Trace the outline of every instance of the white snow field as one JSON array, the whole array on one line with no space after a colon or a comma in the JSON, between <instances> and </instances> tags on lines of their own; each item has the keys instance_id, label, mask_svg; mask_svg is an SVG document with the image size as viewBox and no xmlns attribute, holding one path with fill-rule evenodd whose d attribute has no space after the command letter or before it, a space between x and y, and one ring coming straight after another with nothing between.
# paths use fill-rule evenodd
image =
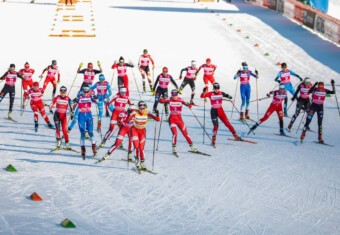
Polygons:
<instances>
[{"instance_id":1,"label":"white snow field","mask_svg":"<svg viewBox=\"0 0 340 235\"><path fill-rule=\"evenodd\" d=\"M334 95L326 100L323 126L324 140L335 147L316 144L317 134L308 132L304 144L299 143L300 130L296 133L302 114L298 118L291 133L292 138L278 136L279 128L276 113L255 130L256 134L247 136L248 127L236 120L238 116L235 110L231 119L231 102L224 102L224 108L238 134L259 144L228 141L233 136L221 122L215 150L206 135L202 145L203 131L190 110L184 107L183 116L190 135L198 149L213 156L209 157L188 153L189 147L180 133L177 146L180 158L171 155L171 133L167 123L163 122L158 151L155 155L154 169L158 174L136 173L132 164L127 168L127 163L120 159L126 158L126 152L117 149L108 160L98 164L91 157L90 141L86 141L88 159L83 161L79 154L63 151L49 153L56 146L55 131L46 128L43 119L39 117L39 132L34 132L33 114L29 107L20 118L20 80L16 85L17 91L13 115L18 123L6 120L9 101L8 95L0 104L0 167L0 234L323 234L340 234L340 119ZM34 80L39 81L38 75L53 59L57 59L61 72L61 84L70 88L80 61L86 63L100 60L107 80L112 80L111 64L121 56L136 63L144 48L148 49L156 64L156 76L164 65L177 80L181 69L195 59L200 66L208 56L217 67L215 77L223 90L234 97L236 82L233 77L243 61L247 62L252 70L259 70L258 88L259 99L276 86L274 79L280 69L277 62L286 62L289 68L303 77L309 76L312 81L324 81L327 88L331 89L330 79L335 79L337 89L340 93L340 48L274 12L240 1L213 3L194 3L188 0L92 0L94 20L84 26L88 30L95 28L96 37L80 38L48 37L55 23L55 31L63 28L84 27L77 22L61 22L61 14L82 14L90 18L90 3L79 1L74 10L59 11L55 21L57 0L37 0L34 5L27 0L10 0L0 3L0 75L6 71L10 63L15 63L19 70L27 60L35 70ZM147 128L146 165L151 169L155 121L150 121ZM203 87L202 71L198 77L195 101L200 106L192 109L202 123L204 115L203 101L199 97ZM132 100L136 103L139 98L133 77L135 76L141 91L141 78L136 68L129 71ZM79 150L79 131L77 125L70 134L73 148ZM208 101L205 112L207 131L211 136L212 128ZM260 118L267 111L271 98L259 102ZM66 218L72 220L77 228L63 228L59 223ZM70 96L75 97L83 79L79 74ZM113 136L96 157L101 158L114 141ZM142 94L151 111L154 97L149 94ZM44 199L39 202L31 201L29 196L35 191ZM257 119L256 101L250 105L251 118ZM252 100L256 99L256 83L252 77ZM51 85L49 85L44 98L50 104ZM183 94L184 99L189 100L191 89L186 87ZM11 163L18 172L6 172L5 167ZM109 119L104 117L102 131L108 130ZM236 101L239 110L241 101L238 87ZM317 130L316 115L311 125L312 130ZM295 102L289 110L291 116L295 110ZM101 137L95 131L95 137L98 143ZM94 119L96 124L96 110L93 106ZM284 118L286 127L291 119ZM115 76L113 91L117 91ZM293 77L294 86L299 80Z\"/></svg>"}]
</instances>

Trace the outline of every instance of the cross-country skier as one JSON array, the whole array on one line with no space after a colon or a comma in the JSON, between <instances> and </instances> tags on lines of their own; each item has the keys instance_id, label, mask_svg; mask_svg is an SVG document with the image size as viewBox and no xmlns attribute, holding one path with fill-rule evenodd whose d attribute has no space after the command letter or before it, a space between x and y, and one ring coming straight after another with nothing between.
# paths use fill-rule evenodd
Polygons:
<instances>
[{"instance_id":1,"label":"cross-country skier","mask_svg":"<svg viewBox=\"0 0 340 235\"><path fill-rule=\"evenodd\" d=\"M152 65L152 66L153 71L155 67L154 62L148 51L147 49L144 49L142 54L139 59L138 66L139 66L139 70L141 74L143 82L143 88L144 94L146 91L146 85L145 78L147 77L148 82L150 87L150 91L152 92L152 82L150 76L151 76L150 71L149 64L151 61Z\"/></svg>"},{"instance_id":2,"label":"cross-country skier","mask_svg":"<svg viewBox=\"0 0 340 235\"><path fill-rule=\"evenodd\" d=\"M285 90L285 86L284 84L280 84L278 90L272 91L267 94L268 97L273 94L273 98L272 102L266 112L264 116L252 127L251 127L249 133L248 131L248 135L253 131L262 123L268 119L274 111L276 111L278 115L279 120L280 132L281 135L285 135L283 128L283 115L282 102L287 96L287 91Z\"/></svg>"},{"instance_id":3,"label":"cross-country skier","mask_svg":"<svg viewBox=\"0 0 340 235\"><path fill-rule=\"evenodd\" d=\"M179 79L182 79L182 73L185 72L186 72L185 78L184 79L178 91L179 94L182 94L182 91L188 83L190 86L192 91L191 96L190 103L193 104L194 104L193 100L195 95L195 86L196 74L198 70L198 69L196 66L196 61L194 60L191 61L191 66L186 67L182 69L180 74Z\"/></svg>"},{"instance_id":4,"label":"cross-country skier","mask_svg":"<svg viewBox=\"0 0 340 235\"><path fill-rule=\"evenodd\" d=\"M209 92L207 92L206 87L204 88L202 93L200 97L203 98L209 98L211 103L211 112L210 110L211 117L213 124L213 128L212 145L215 146L219 123L218 122L218 118L225 124L236 140L241 140L241 138L237 135L235 130L231 124L230 123L223 109L222 104L223 98L227 98L232 99L232 96L220 91L220 87L219 83L215 82L213 85L213 91Z\"/></svg>"},{"instance_id":5,"label":"cross-country skier","mask_svg":"<svg viewBox=\"0 0 340 235\"><path fill-rule=\"evenodd\" d=\"M306 77L303 82L299 85L294 95L291 100L293 101L296 99L297 101L295 114L293 116L288 126L288 131L290 131L296 119L299 115L301 110L307 111L310 105L310 95L309 91L312 86L312 85L309 78L307 77ZM299 97L298 96L297 98L298 94L300 94Z\"/></svg>"},{"instance_id":6,"label":"cross-country skier","mask_svg":"<svg viewBox=\"0 0 340 235\"><path fill-rule=\"evenodd\" d=\"M129 95L129 82L127 74L127 68L129 67L133 68L134 66L131 62L127 63L125 63L125 61L123 57L121 56L119 59L118 63L115 61L111 68L113 69L117 69L118 77L118 88L120 88L125 87L127 90L127 95Z\"/></svg>"},{"instance_id":7,"label":"cross-country skier","mask_svg":"<svg viewBox=\"0 0 340 235\"><path fill-rule=\"evenodd\" d=\"M84 76L84 80L83 82L80 90L82 90L83 85L87 84L91 89L91 87L92 85L96 74L102 73L102 70L100 61L98 61L97 64L100 70L93 69L93 65L90 61L88 64L86 69L82 69L81 71L81 67L83 66L83 63L80 63L79 67L77 71L77 73L85 75Z\"/></svg>"},{"instance_id":8,"label":"cross-country skier","mask_svg":"<svg viewBox=\"0 0 340 235\"><path fill-rule=\"evenodd\" d=\"M45 80L43 84L43 90L46 91L46 86L47 88L48 83L52 83L53 86L52 99L54 98L56 91L57 83L60 83L60 73L59 69L57 65L57 61L56 60L52 60L52 64L48 66L44 69L39 77L42 78L44 73L47 71L47 74ZM57 82L56 80L57 78Z\"/></svg>"},{"instance_id":9,"label":"cross-country skier","mask_svg":"<svg viewBox=\"0 0 340 235\"><path fill-rule=\"evenodd\" d=\"M332 91L324 88L324 83L322 82L316 82L313 86L309 91L308 93L312 94L312 103L308 111L308 116L307 114L306 122L301 135L301 143L304 139L306 134L306 132L311 122L315 112L317 113L318 121L318 140L320 143L324 143L324 141L322 137L322 131L323 111L324 111L323 106L325 99L327 94L335 94L335 85L334 87L335 81L331 80L332 87L333 89Z\"/></svg>"},{"instance_id":10,"label":"cross-country skier","mask_svg":"<svg viewBox=\"0 0 340 235\"><path fill-rule=\"evenodd\" d=\"M135 108L131 106L128 110L123 112L119 114L118 119L119 132L114 144L112 145L111 146L106 154L102 159L103 160L107 160L112 153L119 147L120 147L123 141L125 135L128 135L128 142L129 140L128 149L128 160L132 162L132 142L130 130L133 125L133 121L131 121L127 123L125 122L128 117L131 113L135 111Z\"/></svg>"},{"instance_id":11,"label":"cross-country skier","mask_svg":"<svg viewBox=\"0 0 340 235\"><path fill-rule=\"evenodd\" d=\"M96 94L98 98L97 102L98 110L98 117L97 130L100 131L101 127L101 122L103 114L103 110L104 104L106 107L106 103L109 101L112 94L111 87L108 81L105 81L105 76L102 74L100 74L99 77L99 81L94 84L91 88L92 90L96 90L97 91ZM110 106L108 107L112 113L114 109L115 108L111 105L108 105ZM106 111L107 117L109 114L107 108Z\"/></svg>"},{"instance_id":12,"label":"cross-country skier","mask_svg":"<svg viewBox=\"0 0 340 235\"><path fill-rule=\"evenodd\" d=\"M24 92L23 103L23 107L21 108L24 108L24 106L28 97L28 87L31 88L33 87L33 81L32 77L35 71L34 69L30 68L30 65L27 61L24 65L24 68L19 71L19 72L24 78L22 81L22 88Z\"/></svg>"},{"instance_id":13,"label":"cross-country skier","mask_svg":"<svg viewBox=\"0 0 340 235\"><path fill-rule=\"evenodd\" d=\"M69 144L69 138L67 130L67 111L69 106L71 111L72 111L71 103L72 103L70 98L66 95L67 89L64 85L60 89L60 95L56 96L49 107L50 111L51 111L55 104L56 106L56 110L54 113L54 119L56 131L57 148L59 149L61 146L61 140L60 131L62 130L65 140L66 149L71 149L71 148Z\"/></svg>"},{"instance_id":14,"label":"cross-country skier","mask_svg":"<svg viewBox=\"0 0 340 235\"><path fill-rule=\"evenodd\" d=\"M248 70L248 66L246 62L242 62L242 70L238 70L234 77L234 81L235 80L240 77L240 91L242 102L240 110L240 120L244 120L244 106L245 108L245 118L247 119L251 118L249 116L249 107L250 99L251 89L249 81L250 80L250 76L252 76L257 79L258 78L257 71L256 69L254 74L249 68Z\"/></svg>"},{"instance_id":15,"label":"cross-country skier","mask_svg":"<svg viewBox=\"0 0 340 235\"><path fill-rule=\"evenodd\" d=\"M215 84L214 73L217 67L216 65L211 64L211 59L209 58L207 58L205 64L201 65L196 73L196 76L203 67L204 73L203 80L205 84L206 91L208 91L208 83Z\"/></svg>"},{"instance_id":16,"label":"cross-country skier","mask_svg":"<svg viewBox=\"0 0 340 235\"><path fill-rule=\"evenodd\" d=\"M170 110L169 125L173 135L172 140L172 152L177 153L176 147L177 141L177 127L179 128L189 145L191 149L193 152L197 152L197 150L192 141L188 133L185 125L182 118L181 114L182 110L182 106L183 104L190 108L192 107L192 104L190 104L186 102L179 97L178 96L178 91L176 90L172 90L171 93L171 97L168 99L160 99L159 102L162 103L168 103L170 107Z\"/></svg>"},{"instance_id":17,"label":"cross-country skier","mask_svg":"<svg viewBox=\"0 0 340 235\"><path fill-rule=\"evenodd\" d=\"M300 79L300 82L304 81L303 80L299 75L295 73L291 70L287 69L287 65L286 63L282 63L281 66L282 69L278 74L275 79L275 81L285 86L285 90L290 92L292 96L293 94L294 96L295 90L291 82L291 76L294 76ZM284 116L288 116L287 112L287 108L288 98L287 95L284 102Z\"/></svg>"},{"instance_id":18,"label":"cross-country skier","mask_svg":"<svg viewBox=\"0 0 340 235\"><path fill-rule=\"evenodd\" d=\"M14 64L10 64L10 68L0 77L0 80L5 80L5 84L3 88L0 93L0 103L7 94L8 92L10 100L9 105L8 119L13 120L12 115L13 105L15 98L15 85L17 78L25 79L24 78L20 73L19 73L15 71L15 66Z\"/></svg>"},{"instance_id":19,"label":"cross-country skier","mask_svg":"<svg viewBox=\"0 0 340 235\"><path fill-rule=\"evenodd\" d=\"M159 112L158 110L154 111L156 112L156 116L148 112L147 108L147 104L143 101L139 101L138 105L138 109L134 112L127 118L126 123L133 121L133 126L131 129L131 136L135 150L135 155L136 165L137 169L142 170L146 170L146 168L144 164L145 158L144 154L144 150L146 139L146 125L149 117L156 121L160 121Z\"/></svg>"},{"instance_id":20,"label":"cross-country skier","mask_svg":"<svg viewBox=\"0 0 340 235\"><path fill-rule=\"evenodd\" d=\"M32 110L34 113L35 132L39 131L38 130L38 113L40 112L42 117L43 117L49 128L54 129L52 124L51 124L49 119L46 113L42 99L43 94L44 92L43 88L39 88L39 84L38 82L34 82L33 84L33 88L31 88L28 92L29 96L31 99L30 103Z\"/></svg>"},{"instance_id":21,"label":"cross-country skier","mask_svg":"<svg viewBox=\"0 0 340 235\"><path fill-rule=\"evenodd\" d=\"M160 98L163 97L163 99L167 99L168 97L168 86L170 82L178 89L178 87L172 76L169 74L168 73L168 68L163 66L162 73L158 75L153 88L153 94L155 94L155 101L153 107L153 111L157 110L158 103ZM168 120L169 112L168 107L168 103L166 103L164 104L165 108L166 120Z\"/></svg>"},{"instance_id":22,"label":"cross-country skier","mask_svg":"<svg viewBox=\"0 0 340 235\"><path fill-rule=\"evenodd\" d=\"M120 87L120 92L115 95L107 104L106 102L106 108L114 102L114 110L111 116L110 126L104 137L100 146L101 147L103 147L110 136L113 130L115 125L117 125L117 122L119 115L125 111L125 108L127 104L131 105L132 104L130 99L128 95L127 96L127 92L126 88L122 87L121 89Z\"/></svg>"},{"instance_id":23,"label":"cross-country skier","mask_svg":"<svg viewBox=\"0 0 340 235\"><path fill-rule=\"evenodd\" d=\"M91 110L91 106L92 102L96 103L97 96L91 94L90 92L90 88L88 85L84 85L82 89L82 92L79 92L76 99L74 100L75 104L77 104L79 109L78 122L79 129L81 133L80 141L81 149L81 155L84 161L85 159L86 150L85 147L85 133L88 132L92 146L93 155L95 156L97 152L96 147L96 143L94 139L93 138L93 120Z\"/></svg>"}]
</instances>

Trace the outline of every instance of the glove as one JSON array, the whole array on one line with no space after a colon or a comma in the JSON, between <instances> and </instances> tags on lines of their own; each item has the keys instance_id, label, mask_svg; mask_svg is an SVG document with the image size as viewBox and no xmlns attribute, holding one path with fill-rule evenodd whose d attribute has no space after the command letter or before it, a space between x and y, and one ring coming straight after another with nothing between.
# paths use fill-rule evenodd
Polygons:
<instances>
[{"instance_id":1,"label":"glove","mask_svg":"<svg viewBox=\"0 0 340 235\"><path fill-rule=\"evenodd\" d=\"M57 82L59 85L60 81L60 80L58 80Z\"/></svg>"},{"instance_id":2,"label":"glove","mask_svg":"<svg viewBox=\"0 0 340 235\"><path fill-rule=\"evenodd\" d=\"M233 97L229 95L228 99L229 98L231 101Z\"/></svg>"},{"instance_id":3,"label":"glove","mask_svg":"<svg viewBox=\"0 0 340 235\"><path fill-rule=\"evenodd\" d=\"M332 86L334 86L335 82L333 78L331 81Z\"/></svg>"},{"instance_id":4,"label":"glove","mask_svg":"<svg viewBox=\"0 0 340 235\"><path fill-rule=\"evenodd\" d=\"M315 82L313 86L316 87L318 84L318 82Z\"/></svg>"},{"instance_id":5,"label":"glove","mask_svg":"<svg viewBox=\"0 0 340 235\"><path fill-rule=\"evenodd\" d=\"M108 111L107 110L105 116L108 117L110 117L110 115Z\"/></svg>"},{"instance_id":6,"label":"glove","mask_svg":"<svg viewBox=\"0 0 340 235\"><path fill-rule=\"evenodd\" d=\"M74 112L72 111L70 114L70 119L73 120L74 116Z\"/></svg>"},{"instance_id":7,"label":"glove","mask_svg":"<svg viewBox=\"0 0 340 235\"><path fill-rule=\"evenodd\" d=\"M151 90L152 96L155 96L155 91L153 90L152 92Z\"/></svg>"},{"instance_id":8,"label":"glove","mask_svg":"<svg viewBox=\"0 0 340 235\"><path fill-rule=\"evenodd\" d=\"M101 63L98 59L97 64L100 68L101 64Z\"/></svg>"},{"instance_id":9,"label":"glove","mask_svg":"<svg viewBox=\"0 0 340 235\"><path fill-rule=\"evenodd\" d=\"M93 95L93 99L97 100L98 98L98 96L97 95Z\"/></svg>"},{"instance_id":10,"label":"glove","mask_svg":"<svg viewBox=\"0 0 340 235\"><path fill-rule=\"evenodd\" d=\"M269 97L270 97L270 94L267 93L266 96Z\"/></svg>"},{"instance_id":11,"label":"glove","mask_svg":"<svg viewBox=\"0 0 340 235\"><path fill-rule=\"evenodd\" d=\"M255 69L255 74L258 75L258 71L259 70Z\"/></svg>"},{"instance_id":12,"label":"glove","mask_svg":"<svg viewBox=\"0 0 340 235\"><path fill-rule=\"evenodd\" d=\"M193 105L191 103L190 105L189 103L188 108L191 109Z\"/></svg>"},{"instance_id":13,"label":"glove","mask_svg":"<svg viewBox=\"0 0 340 235\"><path fill-rule=\"evenodd\" d=\"M156 109L155 112L157 117L158 115L159 117L159 110Z\"/></svg>"},{"instance_id":14,"label":"glove","mask_svg":"<svg viewBox=\"0 0 340 235\"><path fill-rule=\"evenodd\" d=\"M295 98L293 97L292 96L291 101L295 101Z\"/></svg>"},{"instance_id":15,"label":"glove","mask_svg":"<svg viewBox=\"0 0 340 235\"><path fill-rule=\"evenodd\" d=\"M153 71L155 69L155 65L153 65L152 67Z\"/></svg>"},{"instance_id":16,"label":"glove","mask_svg":"<svg viewBox=\"0 0 340 235\"><path fill-rule=\"evenodd\" d=\"M301 83L303 80L300 76L299 78Z\"/></svg>"},{"instance_id":17,"label":"glove","mask_svg":"<svg viewBox=\"0 0 340 235\"><path fill-rule=\"evenodd\" d=\"M282 80L276 80L276 83L277 81L280 85L281 81Z\"/></svg>"},{"instance_id":18,"label":"glove","mask_svg":"<svg viewBox=\"0 0 340 235\"><path fill-rule=\"evenodd\" d=\"M49 111L52 115L53 113L53 112L50 108Z\"/></svg>"},{"instance_id":19,"label":"glove","mask_svg":"<svg viewBox=\"0 0 340 235\"><path fill-rule=\"evenodd\" d=\"M39 77L39 78L43 78L43 77L42 73Z\"/></svg>"},{"instance_id":20,"label":"glove","mask_svg":"<svg viewBox=\"0 0 340 235\"><path fill-rule=\"evenodd\" d=\"M205 93L207 88L205 88L207 87L203 88L203 93Z\"/></svg>"},{"instance_id":21,"label":"glove","mask_svg":"<svg viewBox=\"0 0 340 235\"><path fill-rule=\"evenodd\" d=\"M182 76L179 76L179 79L182 79Z\"/></svg>"},{"instance_id":22,"label":"glove","mask_svg":"<svg viewBox=\"0 0 340 235\"><path fill-rule=\"evenodd\" d=\"M78 98L74 98L73 101L74 103L78 103L79 102Z\"/></svg>"},{"instance_id":23,"label":"glove","mask_svg":"<svg viewBox=\"0 0 340 235\"><path fill-rule=\"evenodd\" d=\"M83 62L82 61L79 65L79 69L80 68L83 66Z\"/></svg>"}]
</instances>

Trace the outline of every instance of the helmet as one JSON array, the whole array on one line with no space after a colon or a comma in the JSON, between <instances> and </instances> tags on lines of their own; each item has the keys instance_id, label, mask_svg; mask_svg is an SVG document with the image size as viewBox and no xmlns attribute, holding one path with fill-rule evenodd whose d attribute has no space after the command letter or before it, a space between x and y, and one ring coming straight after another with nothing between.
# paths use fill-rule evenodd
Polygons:
<instances>
[{"instance_id":1,"label":"helmet","mask_svg":"<svg viewBox=\"0 0 340 235\"><path fill-rule=\"evenodd\" d=\"M220 89L220 84L216 82L213 84L213 89Z\"/></svg>"},{"instance_id":2,"label":"helmet","mask_svg":"<svg viewBox=\"0 0 340 235\"><path fill-rule=\"evenodd\" d=\"M287 65L284 61L281 65L281 68L287 68Z\"/></svg>"},{"instance_id":3,"label":"helmet","mask_svg":"<svg viewBox=\"0 0 340 235\"><path fill-rule=\"evenodd\" d=\"M174 90L171 90L171 95L174 96L178 96L178 91L176 89L172 89Z\"/></svg>"},{"instance_id":4,"label":"helmet","mask_svg":"<svg viewBox=\"0 0 340 235\"><path fill-rule=\"evenodd\" d=\"M138 104L138 109L144 108L143 109L147 108L147 105L145 101L139 101Z\"/></svg>"},{"instance_id":5,"label":"helmet","mask_svg":"<svg viewBox=\"0 0 340 235\"><path fill-rule=\"evenodd\" d=\"M124 63L124 58L121 56L119 59L119 63Z\"/></svg>"},{"instance_id":6,"label":"helmet","mask_svg":"<svg viewBox=\"0 0 340 235\"><path fill-rule=\"evenodd\" d=\"M57 61L56 60L52 60L52 65L57 65Z\"/></svg>"},{"instance_id":7,"label":"helmet","mask_svg":"<svg viewBox=\"0 0 340 235\"><path fill-rule=\"evenodd\" d=\"M145 49L144 48L143 53L147 54L149 52L147 51L149 50Z\"/></svg>"},{"instance_id":8,"label":"helmet","mask_svg":"<svg viewBox=\"0 0 340 235\"><path fill-rule=\"evenodd\" d=\"M39 82L33 82L33 87L39 87Z\"/></svg>"},{"instance_id":9,"label":"helmet","mask_svg":"<svg viewBox=\"0 0 340 235\"><path fill-rule=\"evenodd\" d=\"M167 67L163 67L162 71L167 73L168 72L168 68Z\"/></svg>"},{"instance_id":10,"label":"helmet","mask_svg":"<svg viewBox=\"0 0 340 235\"><path fill-rule=\"evenodd\" d=\"M89 68L93 68L93 64L90 62L89 62L87 67Z\"/></svg>"},{"instance_id":11,"label":"helmet","mask_svg":"<svg viewBox=\"0 0 340 235\"><path fill-rule=\"evenodd\" d=\"M285 89L285 88L284 84L280 84L279 87L279 89Z\"/></svg>"},{"instance_id":12,"label":"helmet","mask_svg":"<svg viewBox=\"0 0 340 235\"><path fill-rule=\"evenodd\" d=\"M324 86L324 82L319 82L318 84L318 88L322 88L323 90Z\"/></svg>"},{"instance_id":13,"label":"helmet","mask_svg":"<svg viewBox=\"0 0 340 235\"><path fill-rule=\"evenodd\" d=\"M242 62L242 66L248 66L246 62Z\"/></svg>"},{"instance_id":14,"label":"helmet","mask_svg":"<svg viewBox=\"0 0 340 235\"><path fill-rule=\"evenodd\" d=\"M127 89L125 87L121 87L123 88L120 88L120 93L123 94L121 93L126 94L127 93Z\"/></svg>"},{"instance_id":15,"label":"helmet","mask_svg":"<svg viewBox=\"0 0 340 235\"><path fill-rule=\"evenodd\" d=\"M10 68L15 68L15 64L10 64Z\"/></svg>"},{"instance_id":16,"label":"helmet","mask_svg":"<svg viewBox=\"0 0 340 235\"><path fill-rule=\"evenodd\" d=\"M30 67L29 63L27 61L24 65L25 69L29 69Z\"/></svg>"},{"instance_id":17,"label":"helmet","mask_svg":"<svg viewBox=\"0 0 340 235\"><path fill-rule=\"evenodd\" d=\"M105 80L105 76L102 74L100 74L99 77L99 81L104 81Z\"/></svg>"},{"instance_id":18,"label":"helmet","mask_svg":"<svg viewBox=\"0 0 340 235\"><path fill-rule=\"evenodd\" d=\"M304 79L304 83L309 84L310 83L310 79L311 78L307 77Z\"/></svg>"},{"instance_id":19,"label":"helmet","mask_svg":"<svg viewBox=\"0 0 340 235\"><path fill-rule=\"evenodd\" d=\"M66 92L67 90L68 89L64 86L61 86L60 88L60 92Z\"/></svg>"},{"instance_id":20,"label":"helmet","mask_svg":"<svg viewBox=\"0 0 340 235\"><path fill-rule=\"evenodd\" d=\"M192 59L191 64L192 67L196 66L196 62L197 61L193 60Z\"/></svg>"},{"instance_id":21,"label":"helmet","mask_svg":"<svg viewBox=\"0 0 340 235\"><path fill-rule=\"evenodd\" d=\"M90 91L90 87L86 84L84 86L83 84L82 91L85 92L89 92Z\"/></svg>"},{"instance_id":22,"label":"helmet","mask_svg":"<svg viewBox=\"0 0 340 235\"><path fill-rule=\"evenodd\" d=\"M210 57L209 59L208 57L206 60L206 63L210 63L211 61Z\"/></svg>"}]
</instances>

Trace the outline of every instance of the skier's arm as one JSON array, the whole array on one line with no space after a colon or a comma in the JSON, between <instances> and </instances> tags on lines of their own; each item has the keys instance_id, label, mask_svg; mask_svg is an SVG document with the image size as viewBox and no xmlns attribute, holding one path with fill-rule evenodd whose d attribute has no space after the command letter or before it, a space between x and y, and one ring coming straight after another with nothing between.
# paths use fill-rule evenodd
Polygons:
<instances>
[{"instance_id":1,"label":"skier's arm","mask_svg":"<svg viewBox=\"0 0 340 235\"><path fill-rule=\"evenodd\" d=\"M9 71L5 72L3 76L2 75L0 79L3 80L5 79L8 73L8 72Z\"/></svg>"},{"instance_id":2,"label":"skier's arm","mask_svg":"<svg viewBox=\"0 0 340 235\"><path fill-rule=\"evenodd\" d=\"M297 74L295 73L291 70L289 70L290 74L300 79L301 83L303 79Z\"/></svg>"},{"instance_id":3,"label":"skier's arm","mask_svg":"<svg viewBox=\"0 0 340 235\"><path fill-rule=\"evenodd\" d=\"M182 78L182 74L183 72L188 70L187 66L186 68L184 68L181 70L179 78L181 79Z\"/></svg>"},{"instance_id":4,"label":"skier's arm","mask_svg":"<svg viewBox=\"0 0 340 235\"><path fill-rule=\"evenodd\" d=\"M151 56L149 56L149 58L153 66L153 70L155 67L154 61Z\"/></svg>"},{"instance_id":5,"label":"skier's arm","mask_svg":"<svg viewBox=\"0 0 340 235\"><path fill-rule=\"evenodd\" d=\"M195 75L196 76L197 76L201 69L203 65L201 65L198 69Z\"/></svg>"},{"instance_id":6,"label":"skier's arm","mask_svg":"<svg viewBox=\"0 0 340 235\"><path fill-rule=\"evenodd\" d=\"M156 116L151 113L148 113L148 117L154 119L156 121L160 121L159 112L157 112L159 110L156 110L157 116L156 114Z\"/></svg>"},{"instance_id":7,"label":"skier's arm","mask_svg":"<svg viewBox=\"0 0 340 235\"><path fill-rule=\"evenodd\" d=\"M210 97L210 93L208 92L206 92L206 88L203 88L203 92L201 94L200 98L205 98Z\"/></svg>"},{"instance_id":8,"label":"skier's arm","mask_svg":"<svg viewBox=\"0 0 340 235\"><path fill-rule=\"evenodd\" d=\"M153 91L155 91L156 88L159 81L159 79L160 75L158 75L153 87Z\"/></svg>"},{"instance_id":9,"label":"skier's arm","mask_svg":"<svg viewBox=\"0 0 340 235\"><path fill-rule=\"evenodd\" d=\"M236 74L234 76L234 80L235 80L239 77L241 70L238 70Z\"/></svg>"},{"instance_id":10,"label":"skier's arm","mask_svg":"<svg viewBox=\"0 0 340 235\"><path fill-rule=\"evenodd\" d=\"M49 107L50 111L52 109L55 104L57 100L58 96L56 97L55 97Z\"/></svg>"},{"instance_id":11,"label":"skier's arm","mask_svg":"<svg viewBox=\"0 0 340 235\"><path fill-rule=\"evenodd\" d=\"M48 70L49 66L45 68L42 72L40 76L41 77L42 77L44 73Z\"/></svg>"},{"instance_id":12,"label":"skier's arm","mask_svg":"<svg viewBox=\"0 0 340 235\"><path fill-rule=\"evenodd\" d=\"M163 99L163 97L159 99L159 103L170 103L170 100L168 99Z\"/></svg>"},{"instance_id":13,"label":"skier's arm","mask_svg":"<svg viewBox=\"0 0 340 235\"><path fill-rule=\"evenodd\" d=\"M230 95L225 93L226 92L222 92L222 96L225 98L232 99L232 95L231 97Z\"/></svg>"},{"instance_id":14,"label":"skier's arm","mask_svg":"<svg viewBox=\"0 0 340 235\"><path fill-rule=\"evenodd\" d=\"M326 90L326 94L335 94L336 90L335 92L335 84L334 86L335 82L332 78L331 83L332 87L332 91L331 91L327 89Z\"/></svg>"},{"instance_id":15,"label":"skier's arm","mask_svg":"<svg viewBox=\"0 0 340 235\"><path fill-rule=\"evenodd\" d=\"M280 83L281 81L280 80L281 76L281 72L279 72L275 79L276 82Z\"/></svg>"},{"instance_id":16,"label":"skier's arm","mask_svg":"<svg viewBox=\"0 0 340 235\"><path fill-rule=\"evenodd\" d=\"M117 98L116 94L110 101L106 103L106 106L109 107L109 105L113 103Z\"/></svg>"},{"instance_id":17,"label":"skier's arm","mask_svg":"<svg viewBox=\"0 0 340 235\"><path fill-rule=\"evenodd\" d=\"M176 90L178 90L178 86L174 80L172 76L170 76L170 80L172 84L176 87Z\"/></svg>"},{"instance_id":18,"label":"skier's arm","mask_svg":"<svg viewBox=\"0 0 340 235\"><path fill-rule=\"evenodd\" d=\"M316 83L309 89L308 93L311 94L309 93L314 93L315 89L318 84L318 82L314 82Z\"/></svg>"},{"instance_id":19,"label":"skier's arm","mask_svg":"<svg viewBox=\"0 0 340 235\"><path fill-rule=\"evenodd\" d=\"M297 98L297 94L298 95L301 88L302 82L298 87L293 96L291 100L293 101Z\"/></svg>"},{"instance_id":20,"label":"skier's arm","mask_svg":"<svg viewBox=\"0 0 340 235\"><path fill-rule=\"evenodd\" d=\"M215 71L217 67L218 66L214 66L214 68L212 72L213 76Z\"/></svg>"},{"instance_id":21,"label":"skier's arm","mask_svg":"<svg viewBox=\"0 0 340 235\"><path fill-rule=\"evenodd\" d=\"M102 73L102 69L100 67L100 70L94 70L96 69L93 70L95 74L97 74Z\"/></svg>"},{"instance_id":22,"label":"skier's arm","mask_svg":"<svg viewBox=\"0 0 340 235\"><path fill-rule=\"evenodd\" d=\"M254 74L251 70L250 73L250 75L254 77L254 78L258 78L258 74L256 73L257 69Z\"/></svg>"},{"instance_id":23,"label":"skier's arm","mask_svg":"<svg viewBox=\"0 0 340 235\"><path fill-rule=\"evenodd\" d=\"M118 63L117 65L115 61L111 68L112 69L114 69L118 67Z\"/></svg>"}]
</instances>

